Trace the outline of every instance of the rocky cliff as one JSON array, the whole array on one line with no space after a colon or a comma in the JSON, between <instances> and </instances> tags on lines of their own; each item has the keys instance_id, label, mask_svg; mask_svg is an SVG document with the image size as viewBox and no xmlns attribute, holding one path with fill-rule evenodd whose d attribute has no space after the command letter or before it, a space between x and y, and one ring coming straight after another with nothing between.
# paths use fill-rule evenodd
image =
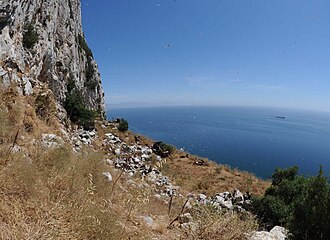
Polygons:
<instances>
[{"instance_id":1,"label":"rocky cliff","mask_svg":"<svg viewBox=\"0 0 330 240\"><path fill-rule=\"evenodd\" d=\"M30 95L37 89L47 86L54 94L59 112L63 109L63 105L65 101L69 85L73 85L80 93L87 108L98 112L104 115L104 96L97 64L94 59L91 51L86 43L82 29L81 10L80 0L0 0L0 79L5 85L16 84L21 94L26 95Z\"/></svg>"}]
</instances>

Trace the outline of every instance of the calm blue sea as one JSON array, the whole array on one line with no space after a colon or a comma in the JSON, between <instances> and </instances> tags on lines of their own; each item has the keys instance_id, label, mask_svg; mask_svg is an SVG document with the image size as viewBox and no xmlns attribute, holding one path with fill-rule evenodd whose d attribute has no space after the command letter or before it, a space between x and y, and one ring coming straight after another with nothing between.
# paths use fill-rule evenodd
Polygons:
<instances>
[{"instance_id":1,"label":"calm blue sea","mask_svg":"<svg viewBox=\"0 0 330 240\"><path fill-rule=\"evenodd\" d=\"M114 109L107 112L108 119L119 117L127 119L131 130L150 137L155 140L160 140L174 145L179 148L183 147L190 153L205 157L220 163L227 164L233 167L252 172L263 178L269 178L277 167L287 168L294 165L299 166L300 172L307 175L317 174L320 165L324 166L324 172L328 175L330 171L330 113L300 111L277 109L222 107L158 107L156 108ZM285 119L279 119L274 116L285 116Z\"/></svg>"}]
</instances>

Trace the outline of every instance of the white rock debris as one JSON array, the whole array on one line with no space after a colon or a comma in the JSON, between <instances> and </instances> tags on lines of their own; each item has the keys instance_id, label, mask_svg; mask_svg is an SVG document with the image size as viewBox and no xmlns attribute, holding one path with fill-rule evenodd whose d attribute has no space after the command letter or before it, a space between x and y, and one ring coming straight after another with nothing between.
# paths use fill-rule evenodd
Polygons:
<instances>
[{"instance_id":1,"label":"white rock debris","mask_svg":"<svg viewBox=\"0 0 330 240\"><path fill-rule=\"evenodd\" d=\"M41 145L42 147L50 149L51 148L55 148L60 146L63 145L64 142L62 138L57 136L58 135L52 134L42 134L41 137Z\"/></svg>"},{"instance_id":2,"label":"white rock debris","mask_svg":"<svg viewBox=\"0 0 330 240\"><path fill-rule=\"evenodd\" d=\"M109 172L104 172L103 175L107 180L107 181L112 182L113 179L111 173Z\"/></svg>"},{"instance_id":3,"label":"white rock debris","mask_svg":"<svg viewBox=\"0 0 330 240\"><path fill-rule=\"evenodd\" d=\"M161 172L155 167L150 167L150 160L154 157L159 162L163 160L160 156L156 155L150 147L142 145L141 146L139 141L133 144L129 144L122 140L117 136L111 133L106 133L103 145L108 147L109 151L109 156L117 156L113 159L105 159L106 163L113 166L118 169L123 169L129 176L133 176L138 173L148 182L152 183L159 190L159 194L169 196L177 194L178 186L174 186L170 180L167 176L163 176Z\"/></svg>"},{"instance_id":4,"label":"white rock debris","mask_svg":"<svg viewBox=\"0 0 330 240\"><path fill-rule=\"evenodd\" d=\"M93 141L97 136L97 134L95 130L87 131L88 130L79 129L78 130L73 132L71 139L72 144L73 143L75 152L76 151L78 151L85 145L91 145Z\"/></svg>"},{"instance_id":5,"label":"white rock debris","mask_svg":"<svg viewBox=\"0 0 330 240\"><path fill-rule=\"evenodd\" d=\"M105 159L106 163L113 166L118 169L123 169L130 177L138 173L148 182L153 184L158 190L159 196L165 196L169 197L175 195L180 197L179 191L180 187L173 185L171 180L166 175L165 177L157 167L150 167L150 159L155 159L159 162L164 162L167 160L161 157L149 147L141 145L139 140L132 144L127 143L112 133L106 133L103 141L103 145L109 147L109 156L116 156L112 159ZM250 195L244 195L237 189L233 192L224 192L216 194L215 196L209 197L203 194L198 195L193 204L202 205L207 205L212 206L220 210L231 211L246 212L251 205Z\"/></svg>"},{"instance_id":6,"label":"white rock debris","mask_svg":"<svg viewBox=\"0 0 330 240\"><path fill-rule=\"evenodd\" d=\"M259 231L253 232L249 238L249 240L283 240L287 239L288 234L288 230L287 230L284 228L279 226L275 226L270 232L264 231Z\"/></svg>"}]
</instances>

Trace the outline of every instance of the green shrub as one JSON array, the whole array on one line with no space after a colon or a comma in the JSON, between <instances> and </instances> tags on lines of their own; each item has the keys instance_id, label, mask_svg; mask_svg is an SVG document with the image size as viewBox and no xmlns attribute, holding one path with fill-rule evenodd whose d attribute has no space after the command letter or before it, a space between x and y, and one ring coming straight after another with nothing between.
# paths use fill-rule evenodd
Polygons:
<instances>
[{"instance_id":1,"label":"green shrub","mask_svg":"<svg viewBox=\"0 0 330 240\"><path fill-rule=\"evenodd\" d=\"M95 72L94 68L90 59L88 59L86 65L86 74L85 72L86 79L86 84L84 85L90 89L95 89L98 83L95 78L94 76Z\"/></svg>"},{"instance_id":2,"label":"green shrub","mask_svg":"<svg viewBox=\"0 0 330 240\"><path fill-rule=\"evenodd\" d=\"M29 24L24 27L23 38L23 46L28 49L29 49L33 48L36 43L38 42L39 38L38 34L37 33L34 29L34 26L31 24Z\"/></svg>"},{"instance_id":3,"label":"green shrub","mask_svg":"<svg viewBox=\"0 0 330 240\"><path fill-rule=\"evenodd\" d=\"M91 50L86 42L84 37L83 36L79 34L77 40L79 45L79 49L84 51L87 57L87 60L85 68L85 73L86 81L85 86L89 88L90 89L94 89L97 87L98 83L95 78L94 76L95 74L95 70L92 63L93 55Z\"/></svg>"},{"instance_id":4,"label":"green shrub","mask_svg":"<svg viewBox=\"0 0 330 240\"><path fill-rule=\"evenodd\" d=\"M87 57L89 57L93 58L93 55L91 50L86 42L84 37L83 36L79 34L78 37L78 44L80 48L81 49L86 53Z\"/></svg>"},{"instance_id":5,"label":"green shrub","mask_svg":"<svg viewBox=\"0 0 330 240\"><path fill-rule=\"evenodd\" d=\"M275 172L272 177L272 185L275 186L279 185L281 182L286 180L293 181L296 177L298 173L298 167L294 167L287 169L283 169L277 168L276 167Z\"/></svg>"},{"instance_id":6,"label":"green shrub","mask_svg":"<svg viewBox=\"0 0 330 240\"><path fill-rule=\"evenodd\" d=\"M124 132L128 130L129 126L128 125L128 121L124 119L120 119L119 122L118 129L120 132Z\"/></svg>"},{"instance_id":7,"label":"green shrub","mask_svg":"<svg viewBox=\"0 0 330 240\"><path fill-rule=\"evenodd\" d=\"M72 122L80 125L86 129L93 128L94 126L94 120L96 113L93 111L87 108L83 101L83 97L80 91L77 90L75 86L73 78L70 77L67 87L68 90L66 95L66 99L64 105L65 110L66 110L69 117Z\"/></svg>"},{"instance_id":8,"label":"green shrub","mask_svg":"<svg viewBox=\"0 0 330 240\"><path fill-rule=\"evenodd\" d=\"M307 184L306 188L305 195L300 197L299 201L296 201L293 211L293 217L290 223L289 227L290 231L294 234L294 239L321 239L330 239L330 191L329 184L327 178L323 176L322 170L321 169L319 175L310 178Z\"/></svg>"},{"instance_id":9,"label":"green shrub","mask_svg":"<svg viewBox=\"0 0 330 240\"><path fill-rule=\"evenodd\" d=\"M275 225L282 225L287 227L292 234L292 239L330 239L330 188L327 178L323 176L322 168L317 176L308 178L303 176L298 176L298 168L294 167L285 170L281 169L277 169L272 177L272 186L266 190L265 196L259 198L255 198L253 202L255 212L258 216L267 226L272 227Z\"/></svg>"},{"instance_id":10,"label":"green shrub","mask_svg":"<svg viewBox=\"0 0 330 240\"><path fill-rule=\"evenodd\" d=\"M166 152L167 151L171 154L175 151L175 147L169 144L163 142L159 142L161 143L159 144L162 150Z\"/></svg>"},{"instance_id":11,"label":"green shrub","mask_svg":"<svg viewBox=\"0 0 330 240\"><path fill-rule=\"evenodd\" d=\"M67 87L67 92L70 93L76 89L76 87L73 74L71 73L68 80Z\"/></svg>"}]
</instances>

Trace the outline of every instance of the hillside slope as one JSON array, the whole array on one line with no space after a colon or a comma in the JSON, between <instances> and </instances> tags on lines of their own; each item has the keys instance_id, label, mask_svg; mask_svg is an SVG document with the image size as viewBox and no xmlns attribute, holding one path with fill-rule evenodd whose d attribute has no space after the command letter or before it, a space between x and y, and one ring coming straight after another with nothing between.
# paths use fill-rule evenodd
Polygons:
<instances>
[{"instance_id":1,"label":"hillside slope","mask_svg":"<svg viewBox=\"0 0 330 240\"><path fill-rule=\"evenodd\" d=\"M79 129L75 131L64 130L56 117L45 121L36 114L33 96L22 96L11 87L0 91L0 221L1 239L187 239L245 239L250 232L257 229L256 219L246 210L250 207L249 197L236 190L247 191L254 193L262 193L269 184L248 173L244 173L204 160L204 165L196 165L197 157L175 150L168 156L161 155L152 149L153 143L150 139L128 132L122 133L117 130L118 124L105 121L96 121L96 130L86 131Z\"/></svg>"},{"instance_id":2,"label":"hillside slope","mask_svg":"<svg viewBox=\"0 0 330 240\"><path fill-rule=\"evenodd\" d=\"M97 65L83 35L79 0L2 0L0 6L0 239L245 239L259 226L249 210L251 206L250 194L261 195L270 184L250 174L211 162L167 146L171 151L167 153L150 139L130 132L119 132L117 122L109 122L104 119L104 97ZM76 111L66 112L68 98L72 100L70 107L77 105L84 110L80 114L91 114L86 109L97 112L94 129L85 130L68 119Z\"/></svg>"}]
</instances>

